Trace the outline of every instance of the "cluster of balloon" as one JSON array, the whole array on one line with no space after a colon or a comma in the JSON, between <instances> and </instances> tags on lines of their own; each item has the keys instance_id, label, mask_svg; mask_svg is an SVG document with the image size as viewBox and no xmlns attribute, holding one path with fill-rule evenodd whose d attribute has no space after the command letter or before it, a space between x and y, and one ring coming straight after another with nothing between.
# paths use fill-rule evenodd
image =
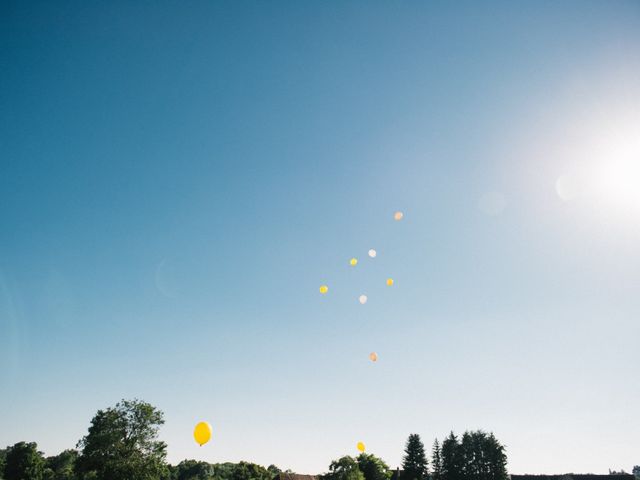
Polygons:
<instances>
[{"instance_id":1,"label":"cluster of balloon","mask_svg":"<svg viewBox=\"0 0 640 480\"><path fill-rule=\"evenodd\" d=\"M400 221L403 219L404 215L402 211L396 211L393 216L395 221ZM359 303L363 305L367 303L368 299L367 294L361 294L358 298ZM366 445L362 442L357 442L357 450L364 454ZM378 359L378 354L372 351L369 355L369 360L375 363ZM373 259L377 257L377 251L373 248L368 250L368 256ZM326 295L329 289L327 285L321 285L319 290L322 295ZM349 261L350 267L355 267L358 263L358 258L352 257ZM393 278L387 278L386 283L387 286L393 286L394 282Z\"/></svg>"},{"instance_id":2,"label":"cluster of balloon","mask_svg":"<svg viewBox=\"0 0 640 480\"><path fill-rule=\"evenodd\" d=\"M196 442L201 446L207 443L210 439L212 434L212 430L211 425L207 422L202 421L198 423L195 427L193 435Z\"/></svg>"},{"instance_id":3,"label":"cluster of balloon","mask_svg":"<svg viewBox=\"0 0 640 480\"><path fill-rule=\"evenodd\" d=\"M361 294L358 298L359 303L363 305L367 303L368 299L367 294ZM394 214L394 220L399 221L403 219L404 215L402 211L396 211ZM319 289L320 293L323 295L327 294L329 289L327 285L321 285ZM374 249L368 249L368 256L371 258L377 258L377 251ZM356 257L352 257L349 261L350 266L354 267L358 264L358 260ZM394 282L393 278L389 278L385 281L387 286L393 286Z\"/></svg>"}]
</instances>

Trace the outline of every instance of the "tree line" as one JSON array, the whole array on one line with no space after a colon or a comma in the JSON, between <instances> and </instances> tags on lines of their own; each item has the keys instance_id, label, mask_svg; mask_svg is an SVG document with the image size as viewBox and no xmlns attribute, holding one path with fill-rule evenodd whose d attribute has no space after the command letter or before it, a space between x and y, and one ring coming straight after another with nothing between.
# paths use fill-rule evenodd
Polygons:
<instances>
[{"instance_id":1,"label":"tree line","mask_svg":"<svg viewBox=\"0 0 640 480\"><path fill-rule=\"evenodd\" d=\"M394 473L383 460L370 454L363 453L356 457L346 456L332 462L329 467L329 472L323 476L323 480L388 480L392 478L395 480L508 480L506 452L504 446L491 434L479 430L464 433L460 439L452 432L441 444L437 438L433 445L430 463L423 442L418 434L409 435L406 445L399 479L394 478Z\"/></svg>"},{"instance_id":2,"label":"tree line","mask_svg":"<svg viewBox=\"0 0 640 480\"><path fill-rule=\"evenodd\" d=\"M274 465L266 467L248 462L211 464L202 461L185 460L176 465L169 465L166 460L166 444L158 439L159 427L165 423L163 413L152 405L138 400L123 400L113 407L98 411L91 421L88 432L73 449L45 458L34 442L19 442L0 451L0 479L5 480L274 480L282 471ZM429 461L423 444L418 434L411 434L406 442L400 477L380 458L368 453L362 453L356 457L345 456L331 462L327 473L321 475L321 480L508 480L506 450L491 432L471 431L457 437L453 432L441 442L435 440ZM640 473L640 467L634 467L634 473Z\"/></svg>"}]
</instances>

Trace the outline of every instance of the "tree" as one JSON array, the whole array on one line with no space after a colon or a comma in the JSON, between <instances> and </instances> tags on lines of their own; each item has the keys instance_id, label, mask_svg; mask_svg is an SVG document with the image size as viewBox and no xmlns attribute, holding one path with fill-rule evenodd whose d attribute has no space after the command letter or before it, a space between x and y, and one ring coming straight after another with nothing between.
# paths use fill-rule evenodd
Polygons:
<instances>
[{"instance_id":1,"label":"tree","mask_svg":"<svg viewBox=\"0 0 640 480\"><path fill-rule=\"evenodd\" d=\"M362 473L365 479L366 480L389 480L391 473L389 467L382 459L371 454L361 453L356 459L359 469Z\"/></svg>"},{"instance_id":2,"label":"tree","mask_svg":"<svg viewBox=\"0 0 640 480\"><path fill-rule=\"evenodd\" d=\"M425 453L424 446L418 434L411 434L408 438L405 449L405 455L403 459L402 466L404 473L403 477L407 480L422 480L428 477L428 462Z\"/></svg>"},{"instance_id":3,"label":"tree","mask_svg":"<svg viewBox=\"0 0 640 480\"><path fill-rule=\"evenodd\" d=\"M442 459L440 445L437 438L436 438L433 445L432 452L432 476L433 480L441 480L442 474Z\"/></svg>"},{"instance_id":4,"label":"tree","mask_svg":"<svg viewBox=\"0 0 640 480\"><path fill-rule=\"evenodd\" d=\"M103 410L99 410L92 420L88 433L77 445L82 450L77 463L79 472L83 477L92 476L97 480L156 480L169 476L166 461L166 444L157 439L159 426L164 424L163 413L148 403L137 400L123 400L114 407Z\"/></svg>"},{"instance_id":5,"label":"tree","mask_svg":"<svg viewBox=\"0 0 640 480\"><path fill-rule=\"evenodd\" d=\"M485 451L489 468L487 476L488 480L507 480L509 477L507 470L507 458L505 448L496 438L492 432L487 436L485 442Z\"/></svg>"},{"instance_id":6,"label":"tree","mask_svg":"<svg viewBox=\"0 0 640 480\"><path fill-rule=\"evenodd\" d=\"M41 452L38 452L36 443L19 442L8 448L6 452L4 475L5 480L43 480L44 466L44 459Z\"/></svg>"},{"instance_id":7,"label":"tree","mask_svg":"<svg viewBox=\"0 0 640 480\"><path fill-rule=\"evenodd\" d=\"M254 463L244 462L239 462L234 468L231 480L272 480L272 474L263 467Z\"/></svg>"},{"instance_id":8,"label":"tree","mask_svg":"<svg viewBox=\"0 0 640 480\"><path fill-rule=\"evenodd\" d=\"M171 468L171 480L208 480L214 477L214 466L206 462L193 460L184 460L176 466Z\"/></svg>"},{"instance_id":9,"label":"tree","mask_svg":"<svg viewBox=\"0 0 640 480\"><path fill-rule=\"evenodd\" d=\"M267 470L271 475L273 479L278 478L278 477L282 471L282 470L275 465L272 464L267 467Z\"/></svg>"},{"instance_id":10,"label":"tree","mask_svg":"<svg viewBox=\"0 0 640 480\"><path fill-rule=\"evenodd\" d=\"M441 480L508 480L507 461L504 447L498 441L493 434L488 434L482 431L466 431L459 442L453 431L443 442L441 452L442 461Z\"/></svg>"},{"instance_id":11,"label":"tree","mask_svg":"<svg viewBox=\"0 0 640 480\"><path fill-rule=\"evenodd\" d=\"M345 456L337 460L332 461L329 467L329 472L322 476L323 480L364 480L365 478L363 474L359 469L357 461L352 457L348 456Z\"/></svg>"},{"instance_id":12,"label":"tree","mask_svg":"<svg viewBox=\"0 0 640 480\"><path fill-rule=\"evenodd\" d=\"M216 480L228 480L232 478L234 469L236 465L230 462L226 462L224 463L217 463L213 465L214 469L214 475L212 478Z\"/></svg>"},{"instance_id":13,"label":"tree","mask_svg":"<svg viewBox=\"0 0 640 480\"><path fill-rule=\"evenodd\" d=\"M0 478L4 478L4 473L6 461L6 457L7 451L6 449L0 449Z\"/></svg>"},{"instance_id":14,"label":"tree","mask_svg":"<svg viewBox=\"0 0 640 480\"><path fill-rule=\"evenodd\" d=\"M460 446L457 437L450 431L450 435L443 441L441 451L442 462L441 475L442 480L462 480L461 457Z\"/></svg>"},{"instance_id":15,"label":"tree","mask_svg":"<svg viewBox=\"0 0 640 480\"><path fill-rule=\"evenodd\" d=\"M69 449L71 450L66 450L55 456L47 457L45 461L45 480L73 480L76 478L75 473L75 466L78 456L78 452L75 450Z\"/></svg>"},{"instance_id":16,"label":"tree","mask_svg":"<svg viewBox=\"0 0 640 480\"><path fill-rule=\"evenodd\" d=\"M640 465L637 465L633 467L632 472L636 479L640 480Z\"/></svg>"}]
</instances>

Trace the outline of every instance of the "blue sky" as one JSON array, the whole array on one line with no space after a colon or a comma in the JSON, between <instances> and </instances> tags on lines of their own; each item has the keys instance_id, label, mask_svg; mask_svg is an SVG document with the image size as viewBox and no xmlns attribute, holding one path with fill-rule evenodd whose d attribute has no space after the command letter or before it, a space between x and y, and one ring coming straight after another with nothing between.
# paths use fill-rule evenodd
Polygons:
<instances>
[{"instance_id":1,"label":"blue sky","mask_svg":"<svg viewBox=\"0 0 640 480\"><path fill-rule=\"evenodd\" d=\"M126 398L143 398L165 411L169 460L252 461L310 473L325 471L331 459L354 451L358 440L396 468L408 433L419 432L427 444L453 430L486 428L507 445L511 473L603 472L638 465L640 294L640 5L636 2L128 2L9 2L0 8L0 446L33 439L49 455L76 444L96 410ZM190 434L200 419L213 424L214 441L199 449ZM401 223L392 219L396 209L406 213ZM367 361L371 350L380 355L377 364ZM317 292L324 282L331 288L325 297ZM365 255L371 247L379 252L374 261Z\"/></svg>"}]
</instances>

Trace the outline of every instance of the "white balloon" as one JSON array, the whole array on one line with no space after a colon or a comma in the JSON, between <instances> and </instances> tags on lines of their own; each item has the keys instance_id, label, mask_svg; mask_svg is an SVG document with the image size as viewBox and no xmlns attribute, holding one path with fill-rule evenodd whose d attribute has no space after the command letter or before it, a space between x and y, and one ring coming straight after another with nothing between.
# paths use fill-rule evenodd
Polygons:
<instances>
[{"instance_id":1,"label":"white balloon","mask_svg":"<svg viewBox=\"0 0 640 480\"><path fill-rule=\"evenodd\" d=\"M361 295L359 298L359 302L364 305L367 301L368 299L366 295Z\"/></svg>"},{"instance_id":2,"label":"white balloon","mask_svg":"<svg viewBox=\"0 0 640 480\"><path fill-rule=\"evenodd\" d=\"M377 253L375 249L371 249L368 251L368 255L372 258L375 258L377 254Z\"/></svg>"}]
</instances>

